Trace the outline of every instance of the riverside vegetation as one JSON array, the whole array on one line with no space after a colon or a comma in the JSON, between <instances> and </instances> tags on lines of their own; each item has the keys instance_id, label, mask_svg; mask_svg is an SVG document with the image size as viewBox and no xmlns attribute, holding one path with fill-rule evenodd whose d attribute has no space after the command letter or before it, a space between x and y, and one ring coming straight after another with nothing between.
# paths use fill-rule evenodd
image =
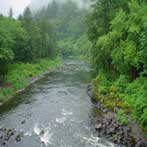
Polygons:
<instances>
[{"instance_id":1,"label":"riverside vegetation","mask_svg":"<svg viewBox=\"0 0 147 147\"><path fill-rule=\"evenodd\" d=\"M62 3L58 3L54 0L49 4L34 12L28 6L25 10L23 14L16 19L13 18L13 10L10 8L9 17L1 15L0 18L0 95L0 102L5 102L10 94L14 94L18 90L24 88L28 84L28 80L40 74L49 69L55 68L61 61L58 57L68 57L85 59L91 62L96 71L97 77L92 81L93 89L92 98L96 101L105 112L109 109L117 114L114 121L114 119L101 120L103 126L98 126L95 128L99 131L109 126L116 127L120 127L120 131L125 130L124 127L129 125L131 115L131 121L137 121L141 129L146 133L147 131L147 48L147 0L92 0L91 7L79 7L76 3L71 0L68 0ZM117 130L114 130L111 137L109 136L112 140L117 139L116 143L118 143L117 134L113 134ZM122 140L126 140L124 136ZM131 143L133 142L129 142L128 147ZM128 136L130 130L128 129Z\"/></svg>"},{"instance_id":2,"label":"riverside vegetation","mask_svg":"<svg viewBox=\"0 0 147 147\"><path fill-rule=\"evenodd\" d=\"M7 101L11 94L12 95L16 93L16 91L26 87L27 83L28 85L27 79L31 77L35 76L48 69L51 68L55 67L58 63L56 59L55 40L49 21L43 19L37 20L39 21L34 20L32 16L31 11L28 7L24 12L23 16L20 16L18 20L16 20L12 18L13 14L12 9L10 9L10 15L11 16L7 17L1 15L0 18L0 80L1 78L0 84L1 88L0 95L0 101L3 102Z\"/></svg>"},{"instance_id":3,"label":"riverside vegetation","mask_svg":"<svg viewBox=\"0 0 147 147\"><path fill-rule=\"evenodd\" d=\"M59 56L70 57L75 56L79 58L88 58L86 52L90 52L89 51L91 44L86 35L86 21L87 9L83 8L79 8L77 4L72 1L67 1L64 3L58 3L54 0L45 7L40 8L40 9L34 12L28 7L25 9L23 14L16 19L13 18L13 11L10 7L9 17L1 15L0 18L0 102L5 102L10 96L14 94L19 90L25 88L28 84L28 79L33 78L39 75L47 70L55 67L60 64ZM81 20L81 22L78 21Z\"/></svg>"},{"instance_id":4,"label":"riverside vegetation","mask_svg":"<svg viewBox=\"0 0 147 147\"><path fill-rule=\"evenodd\" d=\"M15 63L8 66L9 70L8 74L5 77L5 81L6 79L7 83L3 81L1 83L2 86L0 94L0 101L1 103L5 102L14 95L21 90L22 90L29 86L30 83L31 85L31 81L36 78L42 74L44 74L44 72L57 67L60 63L60 60L58 59L51 60L47 59L42 59L36 63Z\"/></svg>"},{"instance_id":5,"label":"riverside vegetation","mask_svg":"<svg viewBox=\"0 0 147 147\"><path fill-rule=\"evenodd\" d=\"M89 26L88 33L89 38L92 42L91 55L92 62L98 74L96 78L93 81L94 88L93 97L96 101L102 102L105 106L113 111L117 111L117 121L124 125L128 125L128 115L132 117L132 120L137 120L141 128L146 132L147 128L147 68L147 28L147 0L97 0L94 1L92 11L89 16L88 22Z\"/></svg>"}]
</instances>

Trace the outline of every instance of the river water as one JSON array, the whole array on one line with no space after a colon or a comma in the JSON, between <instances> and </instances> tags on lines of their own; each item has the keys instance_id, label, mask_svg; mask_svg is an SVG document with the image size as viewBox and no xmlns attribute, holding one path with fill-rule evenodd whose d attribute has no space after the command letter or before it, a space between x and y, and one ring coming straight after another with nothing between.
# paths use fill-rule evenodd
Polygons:
<instances>
[{"instance_id":1,"label":"river water","mask_svg":"<svg viewBox=\"0 0 147 147\"><path fill-rule=\"evenodd\" d=\"M70 61L66 60L64 64L58 71L47 76L43 79L37 82L28 90L23 94L19 95L10 102L3 107L0 111L0 125L3 127L14 128L24 133L24 137L23 137L21 142L17 143L13 141L8 144L8 147L66 147L114 147L114 145L110 143L103 139L98 138L94 129L93 121L98 112L97 112L86 93L86 88L91 79L91 71L90 67L87 63L80 61Z\"/></svg>"}]
</instances>

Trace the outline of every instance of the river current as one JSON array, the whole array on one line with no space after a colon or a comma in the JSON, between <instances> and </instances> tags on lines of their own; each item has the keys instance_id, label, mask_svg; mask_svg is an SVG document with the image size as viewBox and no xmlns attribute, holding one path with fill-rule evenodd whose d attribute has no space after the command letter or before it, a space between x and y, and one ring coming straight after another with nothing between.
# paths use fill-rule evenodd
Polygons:
<instances>
[{"instance_id":1,"label":"river current","mask_svg":"<svg viewBox=\"0 0 147 147\"><path fill-rule=\"evenodd\" d=\"M95 131L93 123L99 112L96 109L92 104L89 97L87 96L86 91L87 84L91 81L92 71L89 64L82 61L76 61L66 60L63 66L53 73L40 80L31 86L26 92L22 94L17 96L7 104L0 111L0 126L9 128L13 128L24 133L24 136L21 141L17 143L13 141L8 144L8 147L114 147L114 145L106 140L98 138Z\"/></svg>"}]
</instances>

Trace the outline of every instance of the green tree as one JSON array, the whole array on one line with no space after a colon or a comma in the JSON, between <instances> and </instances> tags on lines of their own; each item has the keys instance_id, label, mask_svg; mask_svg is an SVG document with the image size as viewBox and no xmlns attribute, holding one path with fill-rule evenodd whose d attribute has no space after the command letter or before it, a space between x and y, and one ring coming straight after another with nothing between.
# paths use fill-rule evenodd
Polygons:
<instances>
[{"instance_id":1,"label":"green tree","mask_svg":"<svg viewBox=\"0 0 147 147\"><path fill-rule=\"evenodd\" d=\"M13 53L12 48L14 45L14 43L11 32L8 30L11 29L10 26L6 25L7 24L12 23L12 20L9 19L4 17L1 17L0 20L0 74L1 78L5 78L4 77L8 71L8 65L13 58Z\"/></svg>"}]
</instances>

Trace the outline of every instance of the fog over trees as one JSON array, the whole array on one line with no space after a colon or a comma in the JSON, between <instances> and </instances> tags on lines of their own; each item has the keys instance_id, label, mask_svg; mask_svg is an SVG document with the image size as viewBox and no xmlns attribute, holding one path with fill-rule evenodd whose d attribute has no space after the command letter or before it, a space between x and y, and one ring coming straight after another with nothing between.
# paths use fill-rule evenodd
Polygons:
<instances>
[{"instance_id":1,"label":"fog over trees","mask_svg":"<svg viewBox=\"0 0 147 147\"><path fill-rule=\"evenodd\" d=\"M19 81L26 81L27 78L31 78L38 73L38 70L46 69L49 61L59 59L80 59L89 61L96 73L92 83L94 88L93 93L95 100L101 102L112 111L118 109L118 119L119 123L125 125L129 124L128 116L126 114L132 115L135 120L139 123L140 127L145 131L147 130L147 0L10 0L1 0L0 5L0 83L7 83L14 86L13 90L20 90L24 85ZM6 95L10 94L13 89L9 88L0 93L0 100L5 99ZM29 69L37 63L37 65L34 71L29 73L25 69L29 64ZM21 70L24 70L21 76L16 73ZM62 64L61 60L58 61Z\"/></svg>"}]
</instances>

